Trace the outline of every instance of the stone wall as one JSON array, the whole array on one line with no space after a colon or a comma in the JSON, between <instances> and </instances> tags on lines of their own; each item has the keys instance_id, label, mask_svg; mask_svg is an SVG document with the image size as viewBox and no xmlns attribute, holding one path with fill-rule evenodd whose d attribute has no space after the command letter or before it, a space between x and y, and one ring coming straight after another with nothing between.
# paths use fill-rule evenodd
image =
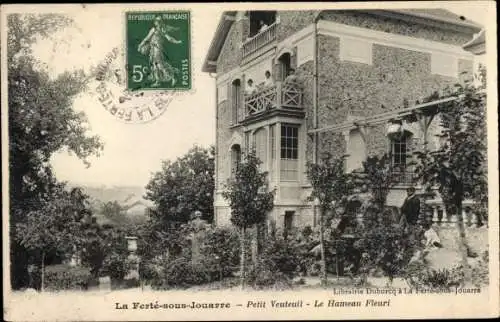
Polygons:
<instances>
[{"instance_id":1,"label":"stone wall","mask_svg":"<svg viewBox=\"0 0 500 322\"><path fill-rule=\"evenodd\" d=\"M314 19L319 12L318 10L302 11L281 11L278 13L280 22L278 28L278 42L283 40L304 28L314 22Z\"/></svg>"},{"instance_id":2,"label":"stone wall","mask_svg":"<svg viewBox=\"0 0 500 322\"><path fill-rule=\"evenodd\" d=\"M233 24L228 34L217 61L217 74L221 75L238 67L241 61L242 55L241 46L244 39L243 32L246 30L244 25L247 20L243 19L244 20L237 21Z\"/></svg>"}]
</instances>

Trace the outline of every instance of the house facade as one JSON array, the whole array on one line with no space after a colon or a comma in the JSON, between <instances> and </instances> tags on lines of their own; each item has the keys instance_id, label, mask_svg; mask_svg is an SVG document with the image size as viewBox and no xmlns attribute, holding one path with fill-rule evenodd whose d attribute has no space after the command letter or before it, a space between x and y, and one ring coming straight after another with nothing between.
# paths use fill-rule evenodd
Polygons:
<instances>
[{"instance_id":1,"label":"house facade","mask_svg":"<svg viewBox=\"0 0 500 322\"><path fill-rule=\"evenodd\" d=\"M311 11L226 11L222 16L203 65L203 72L216 74L216 167L215 220L218 225L230 224L230 207L221 194L227 181L245 152L254 150L262 162L262 169L269 172L269 189L276 189L275 206L269 217L277 226L286 228L317 224L317 207L307 199L312 189L305 174L307 162L315 162L327 151L335 156L348 155L346 172L359 168L367 156L390 152L399 172L400 182L392 191L388 199L389 205L401 206L412 177L412 169L408 164L413 150L425 147L430 150L435 149L440 141L432 134L439 132L438 121L422 120L397 125L402 131L396 140L386 135L395 124L390 122L404 110L422 104L422 99L471 75L473 67L473 55L462 47L482 28L445 10L431 9L427 10L333 10ZM272 76L266 81L266 70ZM295 76L286 78L294 70Z\"/></svg>"}]
</instances>

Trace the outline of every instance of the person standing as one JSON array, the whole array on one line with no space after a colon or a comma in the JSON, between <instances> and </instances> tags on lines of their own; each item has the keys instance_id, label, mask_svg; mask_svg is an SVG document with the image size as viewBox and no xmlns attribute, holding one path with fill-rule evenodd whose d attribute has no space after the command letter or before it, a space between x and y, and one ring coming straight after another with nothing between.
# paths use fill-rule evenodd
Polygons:
<instances>
[{"instance_id":1,"label":"person standing","mask_svg":"<svg viewBox=\"0 0 500 322\"><path fill-rule=\"evenodd\" d=\"M265 31L268 27L268 25L262 20L260 20L259 23L259 33L261 33Z\"/></svg>"},{"instance_id":2,"label":"person standing","mask_svg":"<svg viewBox=\"0 0 500 322\"><path fill-rule=\"evenodd\" d=\"M250 78L247 82L247 85L245 91L246 95L251 95L255 93L256 92L256 88L253 84L253 80L251 79Z\"/></svg>"},{"instance_id":3,"label":"person standing","mask_svg":"<svg viewBox=\"0 0 500 322\"><path fill-rule=\"evenodd\" d=\"M274 84L274 82L271 76L271 75L270 71L266 71L265 73L265 77L264 86L267 87L272 87Z\"/></svg>"},{"instance_id":4,"label":"person standing","mask_svg":"<svg viewBox=\"0 0 500 322\"><path fill-rule=\"evenodd\" d=\"M401 222L410 228L416 227L420 212L420 199L416 196L414 187L408 187L407 190L407 196L405 199L401 208Z\"/></svg>"}]
</instances>

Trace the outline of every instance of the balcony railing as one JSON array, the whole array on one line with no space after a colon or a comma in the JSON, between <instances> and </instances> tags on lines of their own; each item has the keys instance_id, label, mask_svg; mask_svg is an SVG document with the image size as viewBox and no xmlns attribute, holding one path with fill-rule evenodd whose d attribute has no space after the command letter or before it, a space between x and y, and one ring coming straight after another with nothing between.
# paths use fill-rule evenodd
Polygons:
<instances>
[{"instance_id":1,"label":"balcony railing","mask_svg":"<svg viewBox=\"0 0 500 322\"><path fill-rule=\"evenodd\" d=\"M297 84L283 84L279 82L272 86L266 87L250 95L245 95L245 109L247 117L261 113L269 110L278 109L302 109L302 91Z\"/></svg>"},{"instance_id":2,"label":"balcony railing","mask_svg":"<svg viewBox=\"0 0 500 322\"><path fill-rule=\"evenodd\" d=\"M277 23L273 23L273 24L263 31L257 34L243 44L243 58L254 52L260 48L273 41L276 39L276 29Z\"/></svg>"},{"instance_id":3,"label":"balcony railing","mask_svg":"<svg viewBox=\"0 0 500 322\"><path fill-rule=\"evenodd\" d=\"M392 174L399 185L407 185L409 186L413 184L414 182L414 177L415 173L410 171L404 171L396 170L392 172Z\"/></svg>"},{"instance_id":4,"label":"balcony railing","mask_svg":"<svg viewBox=\"0 0 500 322\"><path fill-rule=\"evenodd\" d=\"M446 209L442 200L436 199L432 200L427 200L426 205L431 208L432 214L432 222L439 225L444 226L455 227L458 221L462 220L465 226L470 226L475 227L479 225L480 221L477 214L473 212L474 202L470 200L465 200L463 203L462 212L461 214L453 213L447 213Z\"/></svg>"}]
</instances>

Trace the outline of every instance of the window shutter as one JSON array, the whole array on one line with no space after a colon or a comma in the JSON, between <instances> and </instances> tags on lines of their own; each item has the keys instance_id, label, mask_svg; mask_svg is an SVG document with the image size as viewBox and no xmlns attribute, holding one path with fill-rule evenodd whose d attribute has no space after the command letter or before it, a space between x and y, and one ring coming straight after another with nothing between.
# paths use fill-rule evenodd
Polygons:
<instances>
[{"instance_id":1,"label":"window shutter","mask_svg":"<svg viewBox=\"0 0 500 322\"><path fill-rule=\"evenodd\" d=\"M238 112L238 123L240 120L244 120L246 112L245 100L245 96L244 96L246 84L245 75L242 75L240 83L239 94L239 99L240 97L239 103Z\"/></svg>"},{"instance_id":2,"label":"window shutter","mask_svg":"<svg viewBox=\"0 0 500 322\"><path fill-rule=\"evenodd\" d=\"M230 119L230 124L233 125L234 125L233 107L232 105L233 103L232 82L228 82L227 93L228 93L227 96L228 97L227 102L228 105L227 106Z\"/></svg>"}]
</instances>

